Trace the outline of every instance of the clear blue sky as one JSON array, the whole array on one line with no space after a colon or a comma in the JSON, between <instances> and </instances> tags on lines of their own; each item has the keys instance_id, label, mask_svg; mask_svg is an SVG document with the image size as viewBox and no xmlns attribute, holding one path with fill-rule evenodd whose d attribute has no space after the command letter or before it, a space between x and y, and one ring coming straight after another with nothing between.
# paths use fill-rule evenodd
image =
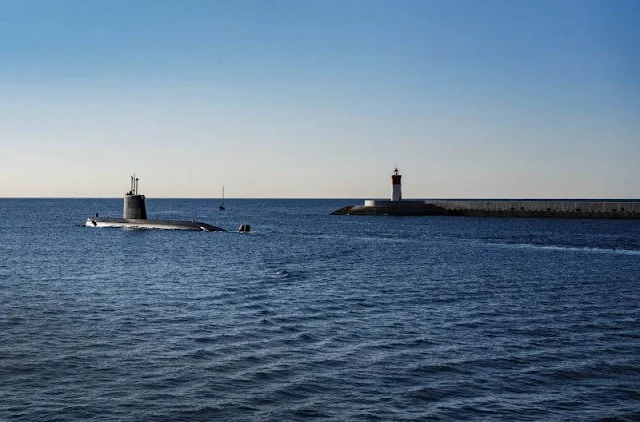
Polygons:
<instances>
[{"instance_id":1,"label":"clear blue sky","mask_svg":"<svg viewBox=\"0 0 640 422\"><path fill-rule=\"evenodd\" d=\"M0 197L118 197L128 190L130 173L139 175L141 191L149 197L217 197L223 184L228 197L389 197L391 172L396 164L403 174L404 197L640 197L640 1L601 1L311 0L243 1L183 0L7 0L0 3Z\"/></svg>"}]
</instances>

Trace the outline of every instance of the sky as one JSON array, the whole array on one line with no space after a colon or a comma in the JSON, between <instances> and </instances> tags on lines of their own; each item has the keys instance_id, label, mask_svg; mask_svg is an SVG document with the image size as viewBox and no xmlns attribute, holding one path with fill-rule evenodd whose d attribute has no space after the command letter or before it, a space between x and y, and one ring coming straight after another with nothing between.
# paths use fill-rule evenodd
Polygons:
<instances>
[{"instance_id":1,"label":"sky","mask_svg":"<svg viewBox=\"0 0 640 422\"><path fill-rule=\"evenodd\" d=\"M403 198L640 198L640 2L633 0L496 1L492 0L202 0L0 0L0 197L120 197L128 190L131 173L140 178L140 192L148 197L189 198L219 197L224 184L226 197L259 198L388 198L391 193L390 175L395 166L402 172Z\"/></svg>"}]
</instances>

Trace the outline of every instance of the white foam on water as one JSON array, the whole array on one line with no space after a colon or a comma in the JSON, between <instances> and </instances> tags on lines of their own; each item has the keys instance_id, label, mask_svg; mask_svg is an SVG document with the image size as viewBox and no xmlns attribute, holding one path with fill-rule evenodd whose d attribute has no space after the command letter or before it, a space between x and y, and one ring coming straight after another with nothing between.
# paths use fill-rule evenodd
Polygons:
<instances>
[{"instance_id":1,"label":"white foam on water","mask_svg":"<svg viewBox=\"0 0 640 422\"><path fill-rule=\"evenodd\" d=\"M611 248L585 247L564 246L556 245L542 245L523 243L488 243L489 245L517 249L535 249L557 251L583 252L594 253L614 254L633 255L640 255L640 250L619 249Z\"/></svg>"}]
</instances>

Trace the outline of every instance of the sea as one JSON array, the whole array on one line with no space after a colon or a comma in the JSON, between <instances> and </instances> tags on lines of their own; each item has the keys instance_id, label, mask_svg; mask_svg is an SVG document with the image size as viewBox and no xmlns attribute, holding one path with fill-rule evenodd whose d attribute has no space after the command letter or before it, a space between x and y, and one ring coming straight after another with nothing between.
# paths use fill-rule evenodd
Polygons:
<instances>
[{"instance_id":1,"label":"sea","mask_svg":"<svg viewBox=\"0 0 640 422\"><path fill-rule=\"evenodd\" d=\"M0 421L636 421L640 421L640 221L628 220L445 217L331 216L334 209L363 202L359 199L227 199L221 212L215 199L147 199L149 218L203 221L227 229L228 233L81 227L87 216L122 216L122 198L112 199L0 199ZM237 233L240 224L250 224L251 233Z\"/></svg>"}]
</instances>

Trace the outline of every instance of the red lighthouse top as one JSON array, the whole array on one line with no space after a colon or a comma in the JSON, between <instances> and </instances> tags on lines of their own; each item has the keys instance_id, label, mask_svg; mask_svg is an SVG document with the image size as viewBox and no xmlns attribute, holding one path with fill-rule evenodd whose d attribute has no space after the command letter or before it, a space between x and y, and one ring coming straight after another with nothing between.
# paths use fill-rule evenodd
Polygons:
<instances>
[{"instance_id":1,"label":"red lighthouse top","mask_svg":"<svg viewBox=\"0 0 640 422\"><path fill-rule=\"evenodd\" d=\"M400 184L400 181L402 176L400 175L398 170L397 167L396 167L391 177L392 179L393 184Z\"/></svg>"}]
</instances>

